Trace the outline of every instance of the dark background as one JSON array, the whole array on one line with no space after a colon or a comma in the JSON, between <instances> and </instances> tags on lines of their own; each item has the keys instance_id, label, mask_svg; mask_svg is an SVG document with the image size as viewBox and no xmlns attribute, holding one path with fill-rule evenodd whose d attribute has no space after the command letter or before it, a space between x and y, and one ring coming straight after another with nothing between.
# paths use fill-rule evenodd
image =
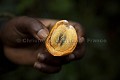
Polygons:
<instances>
[{"instance_id":1,"label":"dark background","mask_svg":"<svg viewBox=\"0 0 120 80\"><path fill-rule=\"evenodd\" d=\"M6 15L9 16L22 16L24 15L32 17L48 18L57 19L63 19L75 21L79 22L85 29L87 38L86 39L86 54L82 59L63 66L63 68L59 73L53 74L45 74L35 70L36 69L25 67L20 67L16 70L1 76L0 75L0 80L120 80L120 54L119 47L120 45L118 35L120 35L120 2L116 0L66 0L0 0L0 16Z\"/></svg>"}]
</instances>

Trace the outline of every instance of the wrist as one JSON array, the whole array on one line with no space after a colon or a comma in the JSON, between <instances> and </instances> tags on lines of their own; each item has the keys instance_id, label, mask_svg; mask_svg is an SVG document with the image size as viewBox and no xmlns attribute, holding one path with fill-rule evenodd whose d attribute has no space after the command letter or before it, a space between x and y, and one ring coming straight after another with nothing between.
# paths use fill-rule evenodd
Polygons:
<instances>
[{"instance_id":1,"label":"wrist","mask_svg":"<svg viewBox=\"0 0 120 80\"><path fill-rule=\"evenodd\" d=\"M28 50L22 49L18 49L5 46L4 47L4 52L6 53L4 53L7 58L12 62L19 65L28 65L28 66L32 65L36 62L37 58L37 53L33 54L35 53L32 53ZM20 53L20 51L21 51L21 52Z\"/></svg>"},{"instance_id":2,"label":"wrist","mask_svg":"<svg viewBox=\"0 0 120 80\"><path fill-rule=\"evenodd\" d=\"M0 39L0 74L4 74L3 73L11 71L17 68L17 65L8 60L4 54L3 45Z\"/></svg>"},{"instance_id":3,"label":"wrist","mask_svg":"<svg viewBox=\"0 0 120 80\"><path fill-rule=\"evenodd\" d=\"M7 21L8 23L9 18L2 18L1 16L0 21L0 74L2 74L13 70L17 68L17 65L13 63L9 60L8 59L5 55L4 53L3 44L1 39L2 35L2 29L3 29L5 24L6 24Z\"/></svg>"}]
</instances>

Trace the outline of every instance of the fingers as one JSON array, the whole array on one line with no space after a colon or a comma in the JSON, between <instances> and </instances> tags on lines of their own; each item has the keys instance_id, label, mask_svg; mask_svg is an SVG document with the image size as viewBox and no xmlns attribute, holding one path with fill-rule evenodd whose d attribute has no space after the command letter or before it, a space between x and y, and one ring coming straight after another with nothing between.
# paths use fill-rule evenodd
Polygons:
<instances>
[{"instance_id":1,"label":"fingers","mask_svg":"<svg viewBox=\"0 0 120 80\"><path fill-rule=\"evenodd\" d=\"M37 60L37 62L35 62L34 67L39 70L46 73L55 73L60 71L61 69L62 64L63 66L62 62L63 62L61 58L59 57L52 56L51 54L45 51L42 53L38 53Z\"/></svg>"},{"instance_id":2,"label":"fingers","mask_svg":"<svg viewBox=\"0 0 120 80\"><path fill-rule=\"evenodd\" d=\"M81 37L85 37L83 36L85 35L82 27L80 24L75 24L74 26L76 30L78 37L78 39L79 41Z\"/></svg>"},{"instance_id":3,"label":"fingers","mask_svg":"<svg viewBox=\"0 0 120 80\"><path fill-rule=\"evenodd\" d=\"M85 33L83 27L78 23L74 22L70 22L71 26L72 24L76 30L79 42L81 43L82 42L85 35ZM82 39L82 37L83 37L83 38Z\"/></svg>"},{"instance_id":4,"label":"fingers","mask_svg":"<svg viewBox=\"0 0 120 80\"><path fill-rule=\"evenodd\" d=\"M79 41L76 48L73 53L67 56L66 57L64 61L66 63L68 63L74 60L77 60L82 58L85 54L85 42L84 44L85 40L84 37L80 37L82 38L79 38Z\"/></svg>"},{"instance_id":5,"label":"fingers","mask_svg":"<svg viewBox=\"0 0 120 80\"><path fill-rule=\"evenodd\" d=\"M61 66L53 66L42 63L38 62L35 62L34 67L39 70L46 73L55 73L60 71L61 70Z\"/></svg>"},{"instance_id":6,"label":"fingers","mask_svg":"<svg viewBox=\"0 0 120 80\"><path fill-rule=\"evenodd\" d=\"M85 35L83 27L78 23L75 23L74 26L76 30L78 37L78 43L76 49L74 50L75 60L78 59L82 58L84 56L85 52L85 38L84 37Z\"/></svg>"},{"instance_id":7,"label":"fingers","mask_svg":"<svg viewBox=\"0 0 120 80\"><path fill-rule=\"evenodd\" d=\"M78 51L75 51L75 52L67 56L66 57L64 61L66 63L68 63L75 60L81 59L85 54L85 48L84 47L80 47L82 48Z\"/></svg>"},{"instance_id":8,"label":"fingers","mask_svg":"<svg viewBox=\"0 0 120 80\"><path fill-rule=\"evenodd\" d=\"M74 52L75 58L75 60L80 59L85 55L85 39L82 43L78 43L78 44Z\"/></svg>"},{"instance_id":9,"label":"fingers","mask_svg":"<svg viewBox=\"0 0 120 80\"><path fill-rule=\"evenodd\" d=\"M38 57L38 61L44 63L55 66L59 66L63 64L63 60L62 62L63 58L61 57L53 56L49 53L45 53L41 54L39 52Z\"/></svg>"},{"instance_id":10,"label":"fingers","mask_svg":"<svg viewBox=\"0 0 120 80\"><path fill-rule=\"evenodd\" d=\"M74 60L75 58L75 56L72 52L72 54L65 56L64 60L64 64L66 64Z\"/></svg>"}]
</instances>

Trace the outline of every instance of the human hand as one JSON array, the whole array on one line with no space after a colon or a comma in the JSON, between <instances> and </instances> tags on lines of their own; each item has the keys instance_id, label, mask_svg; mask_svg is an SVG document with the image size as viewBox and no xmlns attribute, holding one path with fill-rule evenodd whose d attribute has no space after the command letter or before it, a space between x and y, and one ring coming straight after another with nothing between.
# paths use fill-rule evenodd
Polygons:
<instances>
[{"instance_id":1,"label":"human hand","mask_svg":"<svg viewBox=\"0 0 120 80\"><path fill-rule=\"evenodd\" d=\"M50 27L52 27L52 25L48 27L48 26L45 25L45 23L37 19L32 18L23 16L25 17L21 17L15 18L8 22L2 30L2 34L1 38L4 46L4 52L7 58L13 62L17 64L32 65L34 64L34 68L35 67L41 71L44 72L48 73L52 73L60 71L61 68L63 64L70 62L74 60L79 59L84 55L84 50L83 41L84 43L83 33L81 29L79 24L73 23L78 34L79 43L78 43L76 48L73 53L74 54L66 55L68 56L58 57L52 56L46 49L44 42L45 39L49 33ZM52 23L52 20L51 21Z\"/></svg>"}]
</instances>

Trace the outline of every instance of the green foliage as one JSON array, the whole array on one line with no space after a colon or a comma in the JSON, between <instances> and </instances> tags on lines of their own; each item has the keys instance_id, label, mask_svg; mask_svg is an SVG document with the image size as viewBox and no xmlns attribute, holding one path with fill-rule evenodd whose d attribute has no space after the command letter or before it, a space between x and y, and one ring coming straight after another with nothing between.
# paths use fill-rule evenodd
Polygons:
<instances>
[{"instance_id":1,"label":"green foliage","mask_svg":"<svg viewBox=\"0 0 120 80\"><path fill-rule=\"evenodd\" d=\"M68 12L73 9L74 5L72 0L52 0L48 2L48 6L50 10L55 12L63 14Z\"/></svg>"},{"instance_id":2,"label":"green foliage","mask_svg":"<svg viewBox=\"0 0 120 80\"><path fill-rule=\"evenodd\" d=\"M35 0L20 0L20 1L16 7L16 9L18 13L22 13L23 12L33 4Z\"/></svg>"}]
</instances>

